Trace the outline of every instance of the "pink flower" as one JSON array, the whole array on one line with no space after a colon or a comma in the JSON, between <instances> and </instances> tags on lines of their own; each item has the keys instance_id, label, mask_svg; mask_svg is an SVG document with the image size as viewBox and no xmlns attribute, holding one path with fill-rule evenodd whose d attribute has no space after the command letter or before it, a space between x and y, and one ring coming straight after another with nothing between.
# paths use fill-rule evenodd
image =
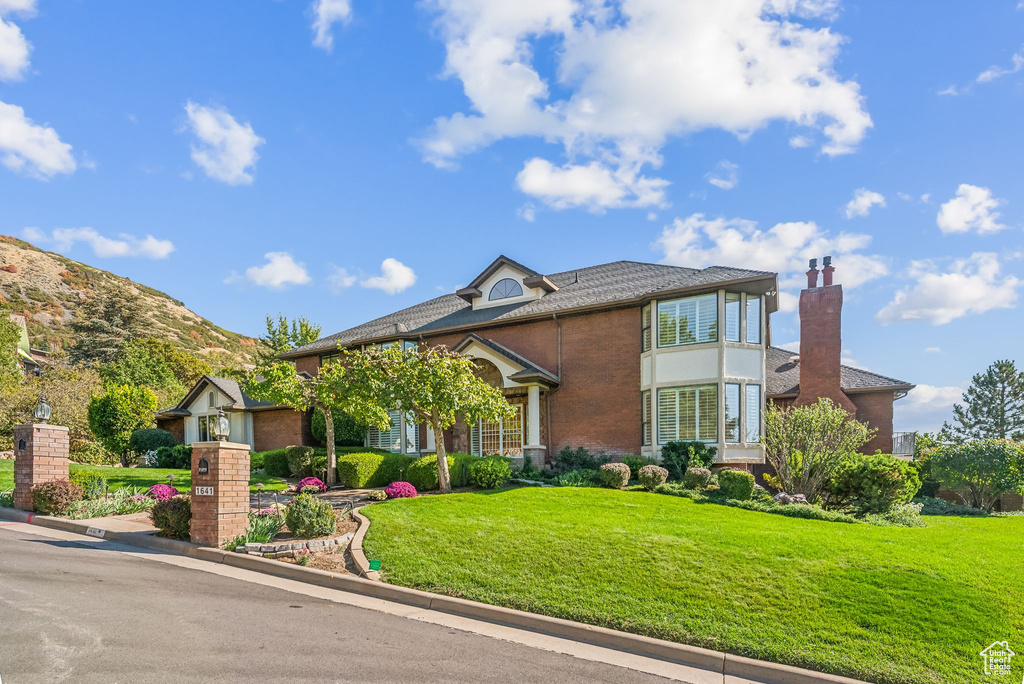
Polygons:
<instances>
[{"instance_id":1,"label":"pink flower","mask_svg":"<svg viewBox=\"0 0 1024 684\"><path fill-rule=\"evenodd\" d=\"M312 486L317 487L322 492L328 491L326 486L318 477L306 477L299 482L297 488L300 493L305 487Z\"/></svg>"},{"instance_id":2,"label":"pink flower","mask_svg":"<svg viewBox=\"0 0 1024 684\"><path fill-rule=\"evenodd\" d=\"M147 496L160 501L172 498L180 493L174 487L164 484L154 484L147 492Z\"/></svg>"},{"instance_id":3,"label":"pink flower","mask_svg":"<svg viewBox=\"0 0 1024 684\"><path fill-rule=\"evenodd\" d=\"M389 499L402 498L412 498L418 495L415 488L411 483L402 481L392 483L385 488L385 493Z\"/></svg>"}]
</instances>

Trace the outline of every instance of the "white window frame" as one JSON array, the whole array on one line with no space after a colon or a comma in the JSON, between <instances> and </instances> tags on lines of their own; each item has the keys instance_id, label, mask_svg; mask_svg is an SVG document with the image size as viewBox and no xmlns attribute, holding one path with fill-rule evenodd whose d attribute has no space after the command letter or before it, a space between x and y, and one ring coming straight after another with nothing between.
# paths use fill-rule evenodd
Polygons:
<instances>
[{"instance_id":1,"label":"white window frame","mask_svg":"<svg viewBox=\"0 0 1024 684\"><path fill-rule=\"evenodd\" d=\"M719 443L718 419L721 409L719 399L719 385L710 383L667 387L658 387L657 392L657 442L659 446L675 441L700 441L710 444ZM679 420L679 396L682 391L694 391L694 435L691 439L681 435ZM714 415L709 421L712 427L714 434L708 437L701 437L702 427L701 412L701 396L706 392L714 393L714 400L711 404L714 408ZM675 400L674 437L669 437L664 434L666 423L663 419L662 412L662 397L670 393L674 394Z\"/></svg>"},{"instance_id":2,"label":"white window frame","mask_svg":"<svg viewBox=\"0 0 1024 684\"><path fill-rule=\"evenodd\" d=\"M659 300L657 311L657 344L659 348L711 343L716 343L719 337L718 322L718 292L705 294L667 300ZM680 341L680 322L683 318L679 314L681 303L694 301L694 317L692 329L694 337L693 341ZM700 339L702 308L702 301L713 300L714 306L709 309L712 322L710 328L715 332L706 339ZM662 342L662 336L663 325L662 318L663 312L672 314L669 310L674 308L675 325L674 342Z\"/></svg>"}]
</instances>

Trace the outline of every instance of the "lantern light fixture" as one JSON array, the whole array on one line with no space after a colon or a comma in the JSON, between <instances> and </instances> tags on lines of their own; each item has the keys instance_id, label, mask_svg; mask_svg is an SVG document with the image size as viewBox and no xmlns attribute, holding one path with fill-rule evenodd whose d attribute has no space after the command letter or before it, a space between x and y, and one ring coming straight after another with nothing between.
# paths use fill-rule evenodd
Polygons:
<instances>
[{"instance_id":1,"label":"lantern light fixture","mask_svg":"<svg viewBox=\"0 0 1024 684\"><path fill-rule=\"evenodd\" d=\"M223 408L218 408L218 415L213 427L213 434L218 441L227 441L230 433L230 423L224 412Z\"/></svg>"},{"instance_id":2,"label":"lantern light fixture","mask_svg":"<svg viewBox=\"0 0 1024 684\"><path fill-rule=\"evenodd\" d=\"M50 419L52 412L50 405L46 401L45 396L40 395L39 400L34 410L33 415L38 422L45 424Z\"/></svg>"}]
</instances>

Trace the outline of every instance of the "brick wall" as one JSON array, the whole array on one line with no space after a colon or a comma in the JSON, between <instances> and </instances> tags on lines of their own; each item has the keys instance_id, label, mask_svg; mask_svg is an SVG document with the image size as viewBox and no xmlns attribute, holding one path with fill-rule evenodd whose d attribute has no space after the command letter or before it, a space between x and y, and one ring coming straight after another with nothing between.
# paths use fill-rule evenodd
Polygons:
<instances>
[{"instance_id":1,"label":"brick wall","mask_svg":"<svg viewBox=\"0 0 1024 684\"><path fill-rule=\"evenodd\" d=\"M177 444L184 444L184 417L174 417L176 418L157 419L156 424L157 428L170 432L174 437Z\"/></svg>"},{"instance_id":2,"label":"brick wall","mask_svg":"<svg viewBox=\"0 0 1024 684\"><path fill-rule=\"evenodd\" d=\"M218 547L226 541L244 533L248 527L250 459L248 445L223 442L194 443L192 456L191 541L202 545ZM206 459L210 471L205 475L198 474L200 459ZM197 494L197 487L213 487L213 494Z\"/></svg>"},{"instance_id":3,"label":"brick wall","mask_svg":"<svg viewBox=\"0 0 1024 684\"><path fill-rule=\"evenodd\" d=\"M843 293L840 285L801 290L799 306L800 324L800 390L796 401L797 405L813 404L821 398L830 398L853 414L857 408L841 389L841 317L843 301Z\"/></svg>"},{"instance_id":4,"label":"brick wall","mask_svg":"<svg viewBox=\"0 0 1024 684\"><path fill-rule=\"evenodd\" d=\"M283 448L288 446L304 444L312 444L311 434L308 441L305 434L308 422L304 413L290 409L256 411L252 413L254 450L258 452Z\"/></svg>"},{"instance_id":5,"label":"brick wall","mask_svg":"<svg viewBox=\"0 0 1024 684\"><path fill-rule=\"evenodd\" d=\"M320 357L317 355L295 359L295 367L298 372L305 372L313 376L318 375L320 364Z\"/></svg>"},{"instance_id":6,"label":"brick wall","mask_svg":"<svg viewBox=\"0 0 1024 684\"><path fill-rule=\"evenodd\" d=\"M873 455L877 449L884 453L891 454L893 449L893 393L889 391L854 393L850 397L856 407L856 419L865 422L873 429L877 430L876 436L864 446L861 452Z\"/></svg>"},{"instance_id":7,"label":"brick wall","mask_svg":"<svg viewBox=\"0 0 1024 684\"><path fill-rule=\"evenodd\" d=\"M69 479L69 432L67 427L44 424L25 424L14 427L14 507L24 510L32 510L31 488L37 484L60 479Z\"/></svg>"}]
</instances>

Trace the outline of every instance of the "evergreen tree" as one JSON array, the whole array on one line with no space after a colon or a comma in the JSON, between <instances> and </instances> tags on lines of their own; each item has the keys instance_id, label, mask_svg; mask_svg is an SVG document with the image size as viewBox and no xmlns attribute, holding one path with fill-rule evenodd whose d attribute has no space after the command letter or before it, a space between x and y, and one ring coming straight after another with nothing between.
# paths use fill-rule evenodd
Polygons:
<instances>
[{"instance_id":1,"label":"evergreen tree","mask_svg":"<svg viewBox=\"0 0 1024 684\"><path fill-rule=\"evenodd\" d=\"M261 361L265 364L270 364L275 362L280 354L294 348L309 344L319 339L321 335L321 326L313 324L304 317L299 317L290 322L285 316L279 314L276 321L270 316L266 315L266 324L267 334L260 339L266 344L267 351L261 354Z\"/></svg>"},{"instance_id":2,"label":"evergreen tree","mask_svg":"<svg viewBox=\"0 0 1024 684\"><path fill-rule=\"evenodd\" d=\"M85 362L108 363L114 361L121 346L127 341L140 338L145 334L148 323L142 298L136 293L121 285L113 285L102 289L84 303L75 319L71 322L70 327L74 335L74 344L69 351L71 360L76 363Z\"/></svg>"},{"instance_id":3,"label":"evergreen tree","mask_svg":"<svg viewBox=\"0 0 1024 684\"><path fill-rule=\"evenodd\" d=\"M18 346L21 339L21 328L10 319L10 314L7 310L0 308L0 393L15 390L20 384L24 377L18 358Z\"/></svg>"},{"instance_id":4,"label":"evergreen tree","mask_svg":"<svg viewBox=\"0 0 1024 684\"><path fill-rule=\"evenodd\" d=\"M1013 361L999 360L989 366L985 372L974 376L970 386L962 396L964 404L954 406L955 425L945 423L942 432L944 437L956 441L992 438L1024 441L1024 372L1018 371Z\"/></svg>"}]
</instances>

